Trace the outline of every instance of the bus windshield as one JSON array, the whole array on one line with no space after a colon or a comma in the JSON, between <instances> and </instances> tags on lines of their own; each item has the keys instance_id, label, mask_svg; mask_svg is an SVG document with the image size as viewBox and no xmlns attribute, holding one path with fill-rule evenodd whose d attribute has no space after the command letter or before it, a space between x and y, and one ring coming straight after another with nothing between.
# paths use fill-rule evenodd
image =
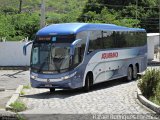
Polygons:
<instances>
[{"instance_id":1,"label":"bus windshield","mask_svg":"<svg viewBox=\"0 0 160 120\"><path fill-rule=\"evenodd\" d=\"M34 43L33 45L32 52L31 63L31 67L32 71L46 73L44 72L49 73L47 72L54 73L67 72L70 67L70 43L60 43L62 44L56 43Z\"/></svg>"}]
</instances>

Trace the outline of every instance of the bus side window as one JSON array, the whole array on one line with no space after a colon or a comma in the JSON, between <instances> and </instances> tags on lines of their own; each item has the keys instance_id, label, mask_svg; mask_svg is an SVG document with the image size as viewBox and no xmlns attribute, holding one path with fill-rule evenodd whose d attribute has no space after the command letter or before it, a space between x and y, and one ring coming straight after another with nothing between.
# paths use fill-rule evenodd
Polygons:
<instances>
[{"instance_id":1,"label":"bus side window","mask_svg":"<svg viewBox=\"0 0 160 120\"><path fill-rule=\"evenodd\" d=\"M113 42L114 37L113 36L113 31L103 31L102 35L103 33L103 41L104 49L111 48L115 47L112 45L114 45Z\"/></svg>"},{"instance_id":2,"label":"bus side window","mask_svg":"<svg viewBox=\"0 0 160 120\"><path fill-rule=\"evenodd\" d=\"M92 52L99 49L103 49L102 40L102 31L91 31L90 33L89 44L88 53Z\"/></svg>"},{"instance_id":3,"label":"bus side window","mask_svg":"<svg viewBox=\"0 0 160 120\"><path fill-rule=\"evenodd\" d=\"M84 31L82 32L81 32L76 35L76 39L82 39L81 44L80 46L76 47L76 50L75 53L76 51L75 55L76 53L75 58L75 62L77 63L81 63L83 61L85 49L86 47L86 43L87 39L88 31Z\"/></svg>"}]
</instances>

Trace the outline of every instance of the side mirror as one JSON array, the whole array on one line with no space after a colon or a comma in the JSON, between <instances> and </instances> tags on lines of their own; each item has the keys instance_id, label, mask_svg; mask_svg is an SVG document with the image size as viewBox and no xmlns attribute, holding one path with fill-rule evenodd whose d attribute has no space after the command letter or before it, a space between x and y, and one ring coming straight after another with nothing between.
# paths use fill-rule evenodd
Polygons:
<instances>
[{"instance_id":1,"label":"side mirror","mask_svg":"<svg viewBox=\"0 0 160 120\"><path fill-rule=\"evenodd\" d=\"M70 49L70 55L74 55L74 53L75 47L81 43L82 39L78 39L76 40L71 44Z\"/></svg>"},{"instance_id":2,"label":"side mirror","mask_svg":"<svg viewBox=\"0 0 160 120\"><path fill-rule=\"evenodd\" d=\"M33 41L30 41L26 43L23 47L23 53L26 57L27 52L27 48L31 43L32 45Z\"/></svg>"}]
</instances>

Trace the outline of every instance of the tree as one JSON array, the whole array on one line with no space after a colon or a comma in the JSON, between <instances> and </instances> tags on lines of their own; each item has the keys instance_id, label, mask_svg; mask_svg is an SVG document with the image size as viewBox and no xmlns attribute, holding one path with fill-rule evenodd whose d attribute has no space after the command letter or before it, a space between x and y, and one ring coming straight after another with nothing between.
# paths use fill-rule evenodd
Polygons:
<instances>
[{"instance_id":1,"label":"tree","mask_svg":"<svg viewBox=\"0 0 160 120\"><path fill-rule=\"evenodd\" d=\"M106 10L109 12L107 13L111 18L111 16L116 18L110 23L115 23L115 19L118 25L128 26L133 27L141 27L146 29L148 33L149 32L158 32L158 5L158 0L119 0L121 1L115 0L88 0L88 3L87 3L83 12L79 18L80 21L84 21L88 20L89 22L91 21L90 16L92 19L93 15L94 12L95 16L99 14L102 14L101 16L103 16L103 12L101 11ZM104 19L97 22L100 22L104 21L105 17L107 17L107 14L106 16L102 18ZM107 20L106 23L108 22Z\"/></svg>"}]
</instances>

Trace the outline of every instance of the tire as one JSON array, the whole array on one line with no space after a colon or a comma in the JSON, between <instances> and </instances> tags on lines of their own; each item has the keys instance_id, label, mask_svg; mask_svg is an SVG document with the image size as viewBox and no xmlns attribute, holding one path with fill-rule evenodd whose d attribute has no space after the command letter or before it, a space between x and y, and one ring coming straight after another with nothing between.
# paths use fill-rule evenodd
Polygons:
<instances>
[{"instance_id":1,"label":"tire","mask_svg":"<svg viewBox=\"0 0 160 120\"><path fill-rule=\"evenodd\" d=\"M138 75L137 76L138 70L137 66L135 66L133 72L133 79L137 79Z\"/></svg>"},{"instance_id":2,"label":"tire","mask_svg":"<svg viewBox=\"0 0 160 120\"><path fill-rule=\"evenodd\" d=\"M84 92L88 92L90 90L91 84L91 79L89 75L87 75L85 81Z\"/></svg>"},{"instance_id":3,"label":"tire","mask_svg":"<svg viewBox=\"0 0 160 120\"><path fill-rule=\"evenodd\" d=\"M50 88L50 93L51 93L55 92L55 88Z\"/></svg>"},{"instance_id":4,"label":"tire","mask_svg":"<svg viewBox=\"0 0 160 120\"><path fill-rule=\"evenodd\" d=\"M133 78L133 71L132 67L128 67L127 74L127 81L131 81Z\"/></svg>"}]
</instances>

